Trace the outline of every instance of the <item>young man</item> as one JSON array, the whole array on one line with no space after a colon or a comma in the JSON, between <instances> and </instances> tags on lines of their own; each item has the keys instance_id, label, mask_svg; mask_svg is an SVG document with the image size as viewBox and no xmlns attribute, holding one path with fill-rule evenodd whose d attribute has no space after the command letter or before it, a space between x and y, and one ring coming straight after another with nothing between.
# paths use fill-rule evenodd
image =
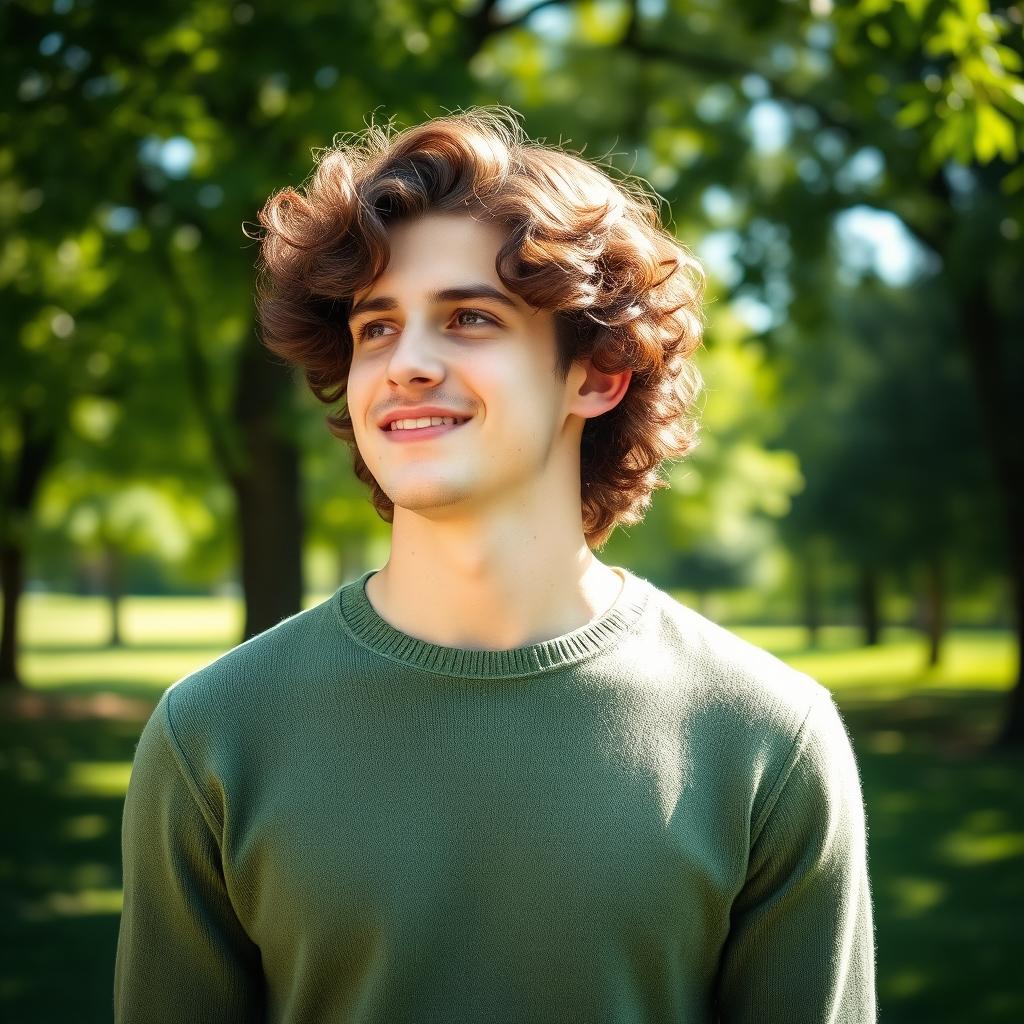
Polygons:
<instances>
[{"instance_id":1,"label":"young man","mask_svg":"<svg viewBox=\"0 0 1024 1024\"><path fill-rule=\"evenodd\" d=\"M303 368L315 394L344 408L327 421L352 447L356 470L393 532L389 562L192 674L166 692L140 738L126 803L123 831L125 897L115 974L115 1018L128 1022L663 1022L750 1024L875 1021L874 944L864 811L857 766L843 721L826 689L678 603L642 578L594 557L616 525L641 520L665 458L681 458L694 442L690 409L700 381L689 357L700 342L702 274L694 258L661 227L651 200L578 157L529 142L506 109L483 108L438 119L393 136L377 129L324 155L306 191L281 191L265 206L261 311L266 344Z\"/></svg>"}]
</instances>

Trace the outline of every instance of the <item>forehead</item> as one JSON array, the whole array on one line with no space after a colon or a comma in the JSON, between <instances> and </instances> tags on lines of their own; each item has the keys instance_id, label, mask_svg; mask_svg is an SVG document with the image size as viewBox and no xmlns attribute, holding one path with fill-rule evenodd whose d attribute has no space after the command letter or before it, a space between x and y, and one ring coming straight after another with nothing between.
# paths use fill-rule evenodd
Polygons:
<instances>
[{"instance_id":1,"label":"forehead","mask_svg":"<svg viewBox=\"0 0 1024 1024\"><path fill-rule=\"evenodd\" d=\"M502 288L495 266L496 257L507 236L507 229L495 222L480 220L469 214L457 213L432 213L398 222L387 229L390 257L386 269L378 278L354 297L354 301L399 285L426 290L458 285L470 281L488 281Z\"/></svg>"}]
</instances>

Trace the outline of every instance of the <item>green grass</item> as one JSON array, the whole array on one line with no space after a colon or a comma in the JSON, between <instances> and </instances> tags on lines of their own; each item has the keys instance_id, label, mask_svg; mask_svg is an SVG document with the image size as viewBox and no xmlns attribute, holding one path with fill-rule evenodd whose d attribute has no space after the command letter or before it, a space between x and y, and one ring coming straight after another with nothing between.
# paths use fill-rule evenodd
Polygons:
<instances>
[{"instance_id":1,"label":"green grass","mask_svg":"<svg viewBox=\"0 0 1024 1024\"><path fill-rule=\"evenodd\" d=\"M238 641L244 616L240 602L230 598L170 598L130 597L123 600L120 619L123 649L110 649L101 644L110 633L107 603L100 597L83 598L64 595L28 594L22 612L23 674L38 690L101 690L138 695L148 690L156 694L174 681L218 656ZM307 598L307 608L327 595Z\"/></svg>"},{"instance_id":2,"label":"green grass","mask_svg":"<svg viewBox=\"0 0 1024 1024\"><path fill-rule=\"evenodd\" d=\"M921 1021L996 1024L1024 1019L1024 988L1018 968L1019 919L1024 908L1024 756L991 750L1015 664L1012 640L1006 633L969 630L950 634L941 667L925 670L923 639L905 630L889 630L881 647L862 649L856 630L825 629L820 650L807 650L803 629L785 627L735 629L832 688L848 724L861 769L867 807L878 946L880 1018L886 1024ZM126 599L124 606L124 649L106 650L98 641L106 632L106 609L100 600L31 594L25 607L23 669L34 693L50 697L39 718L14 718L8 701L0 702L0 781L8 801L0 857L0 1018L14 1022L110 1021L113 965L120 905L120 822L133 751L146 713L168 684L235 644L242 613L233 599ZM93 710L118 712L119 717L80 717L89 708L75 697L107 702Z\"/></svg>"}]
</instances>

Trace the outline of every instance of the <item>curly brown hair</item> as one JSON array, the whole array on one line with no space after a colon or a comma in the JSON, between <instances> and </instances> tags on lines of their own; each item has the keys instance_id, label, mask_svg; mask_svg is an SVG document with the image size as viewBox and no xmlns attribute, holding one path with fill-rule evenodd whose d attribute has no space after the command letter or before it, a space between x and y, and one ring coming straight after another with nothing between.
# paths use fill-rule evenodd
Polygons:
<instances>
[{"instance_id":1,"label":"curly brown hair","mask_svg":"<svg viewBox=\"0 0 1024 1024\"><path fill-rule=\"evenodd\" d=\"M388 268L388 226L430 212L463 212L498 222L509 230L494 268L505 286L534 307L553 312L562 381L575 360L587 357L603 372L633 371L628 389L616 407L585 422L581 444L581 497L584 535L591 549L603 547L617 526L642 522L654 491L670 485L658 474L662 462L681 459L697 444L697 422L691 411L703 381L690 357L702 340L705 274L696 257L661 225L658 204L638 179L623 176L619 181L581 156L528 140L512 108L491 105L452 113L400 131L371 125L361 134L336 137L332 146L317 153L314 171L300 189L285 187L268 199L259 214L258 304L263 341L270 350L302 368L312 393L326 405L345 400L353 343L347 324L353 298ZM370 486L375 509L384 521L393 522L394 507L360 457L347 407L326 418L331 432L349 444L357 477Z\"/></svg>"}]
</instances>

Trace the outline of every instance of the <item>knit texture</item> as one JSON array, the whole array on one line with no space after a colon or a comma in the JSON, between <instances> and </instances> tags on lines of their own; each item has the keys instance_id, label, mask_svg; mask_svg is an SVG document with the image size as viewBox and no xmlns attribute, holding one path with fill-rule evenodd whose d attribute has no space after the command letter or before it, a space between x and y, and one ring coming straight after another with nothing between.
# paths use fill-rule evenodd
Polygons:
<instances>
[{"instance_id":1,"label":"knit texture","mask_svg":"<svg viewBox=\"0 0 1024 1024\"><path fill-rule=\"evenodd\" d=\"M365 594L368 572L327 599L247 641L167 689L141 733L125 804L122 834L124 900L114 973L114 1016L118 1024L157 1022L312 1024L567 1022L734 1024L875 1024L875 950L863 799L852 743L828 689L682 605L643 578L620 568L626 583L614 605L592 623L563 636L504 652L441 647L400 632L381 618Z\"/></svg>"}]
</instances>

